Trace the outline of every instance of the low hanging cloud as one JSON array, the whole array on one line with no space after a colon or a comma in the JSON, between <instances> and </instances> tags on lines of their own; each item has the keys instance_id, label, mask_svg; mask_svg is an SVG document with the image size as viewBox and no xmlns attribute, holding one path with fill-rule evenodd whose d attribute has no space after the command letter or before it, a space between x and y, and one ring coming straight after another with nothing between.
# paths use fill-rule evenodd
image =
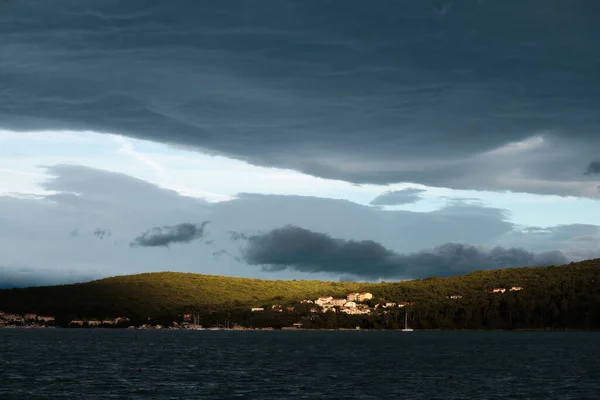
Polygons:
<instances>
[{"instance_id":1,"label":"low hanging cloud","mask_svg":"<svg viewBox=\"0 0 600 400\"><path fill-rule=\"evenodd\" d=\"M384 278L420 278L430 276L448 276L467 273L472 271L527 266L561 265L568 261L560 251L555 251L536 254L523 249L497 247L490 249L466 244L448 243L432 248L409 254L399 254L387 249L379 243L370 240L358 241L333 238L325 234L290 225L257 235L247 236L247 247L242 250L242 258L250 265L262 265L264 270L270 271L293 270L304 272L352 275L357 277L371 279Z\"/></svg>"},{"instance_id":2,"label":"low hanging cloud","mask_svg":"<svg viewBox=\"0 0 600 400\"><path fill-rule=\"evenodd\" d=\"M588 175L600 174L600 161L594 161L590 163L587 168L585 174Z\"/></svg>"},{"instance_id":3,"label":"low hanging cloud","mask_svg":"<svg viewBox=\"0 0 600 400\"><path fill-rule=\"evenodd\" d=\"M143 233L131 242L129 246L136 247L158 247L162 246L167 247L173 243L188 243L192 241L203 237L205 228L208 222L208 220L200 224L184 223L176 225L170 226L155 227Z\"/></svg>"},{"instance_id":4,"label":"low hanging cloud","mask_svg":"<svg viewBox=\"0 0 600 400\"><path fill-rule=\"evenodd\" d=\"M77 271L79 270L65 269L57 270L19 265L0 265L0 289L6 289L23 287L44 286L63 284L67 284L90 281L98 278L102 276L101 271L97 270Z\"/></svg>"},{"instance_id":5,"label":"low hanging cloud","mask_svg":"<svg viewBox=\"0 0 600 400\"><path fill-rule=\"evenodd\" d=\"M388 191L380 195L373 199L370 203L372 205L382 206L389 205L397 205L415 203L422 199L421 194L427 191L423 189L413 188L407 188L402 190L394 191Z\"/></svg>"}]
</instances>

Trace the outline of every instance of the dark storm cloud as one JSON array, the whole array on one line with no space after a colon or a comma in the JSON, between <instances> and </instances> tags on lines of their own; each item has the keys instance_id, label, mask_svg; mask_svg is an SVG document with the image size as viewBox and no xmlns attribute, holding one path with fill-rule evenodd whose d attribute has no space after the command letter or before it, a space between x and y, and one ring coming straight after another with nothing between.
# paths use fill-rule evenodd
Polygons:
<instances>
[{"instance_id":1,"label":"dark storm cloud","mask_svg":"<svg viewBox=\"0 0 600 400\"><path fill-rule=\"evenodd\" d=\"M497 247L490 249L465 244L449 243L430 249L408 254L398 254L385 248L380 244L371 240L359 241L336 239L324 234L293 226L286 226L266 233L249 236L243 254L244 260L251 265L262 265L266 270L277 271L288 269L305 272L352 275L357 277L373 279L378 278L416 278L430 276L448 276L467 273L476 270L512 267L552 265L564 264L568 261L563 254L558 251L535 254L522 249Z\"/></svg>"},{"instance_id":2,"label":"dark storm cloud","mask_svg":"<svg viewBox=\"0 0 600 400\"><path fill-rule=\"evenodd\" d=\"M600 75L600 47L596 16L600 11L599 1L580 2L576 8L568 2L506 1L482 0L477 2L359 1L195 2L102 1L68 2L48 0L34 3L12 0L3 2L0 18L0 127L14 130L55 129L90 130L120 134L216 152L263 165L286 167L320 176L360 183L411 182L450 187L598 196L581 173L580 159L592 159L600 145ZM517 143L538 134L545 134L545 151L531 152L528 146ZM502 153L488 153L512 142Z\"/></svg>"},{"instance_id":3,"label":"dark storm cloud","mask_svg":"<svg viewBox=\"0 0 600 400\"><path fill-rule=\"evenodd\" d=\"M208 222L206 221L201 224L184 223L176 225L170 226L155 227L145 232L131 242L131 246L152 247L162 246L167 247L173 243L188 243L192 241L203 237L205 227Z\"/></svg>"},{"instance_id":4,"label":"dark storm cloud","mask_svg":"<svg viewBox=\"0 0 600 400\"><path fill-rule=\"evenodd\" d=\"M393 205L408 204L417 202L422 199L421 194L427 191L423 189L413 188L407 188L402 190L394 191L390 191L383 193L374 199L369 203L372 205L378 205L382 206L387 205Z\"/></svg>"},{"instance_id":5,"label":"dark storm cloud","mask_svg":"<svg viewBox=\"0 0 600 400\"><path fill-rule=\"evenodd\" d=\"M600 161L592 161L588 166L585 173L586 175L599 174L600 174Z\"/></svg>"}]
</instances>

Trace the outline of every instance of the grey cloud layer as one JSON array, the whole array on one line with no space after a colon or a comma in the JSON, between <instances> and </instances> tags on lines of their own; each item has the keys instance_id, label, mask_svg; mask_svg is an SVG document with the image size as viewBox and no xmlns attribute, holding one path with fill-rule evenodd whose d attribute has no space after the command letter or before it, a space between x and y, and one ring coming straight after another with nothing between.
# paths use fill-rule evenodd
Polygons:
<instances>
[{"instance_id":1,"label":"grey cloud layer","mask_svg":"<svg viewBox=\"0 0 600 400\"><path fill-rule=\"evenodd\" d=\"M205 227L208 222L204 221L202 224L182 223L177 225L169 226L155 227L143 233L131 242L131 246L152 247L157 247L162 246L167 247L171 244L176 243L188 243L203 237Z\"/></svg>"},{"instance_id":2,"label":"grey cloud layer","mask_svg":"<svg viewBox=\"0 0 600 400\"><path fill-rule=\"evenodd\" d=\"M443 13L432 2L392 1L299 2L286 0L263 3L238 1L202 3L192 0L177 3L137 1L37 2L35 8L17 0L5 2L0 17L0 45L2 84L0 88L0 127L19 130L44 129L91 129L209 150L263 165L287 167L320 176L362 183L413 182L436 186L598 196L596 176L584 173L600 147L600 75L600 44L595 16L600 12L600 2L589 1L574 7L567 2L547 2L541 11L537 1L500 1L456 2Z\"/></svg>"},{"instance_id":3,"label":"grey cloud layer","mask_svg":"<svg viewBox=\"0 0 600 400\"><path fill-rule=\"evenodd\" d=\"M369 279L382 278L417 278L435 275L448 276L467 273L476 270L528 266L558 265L566 263L566 257L558 251L535 254L519 248L511 248L495 247L489 250L484 248L465 244L447 243L434 248L405 255L398 254L385 248L381 244L371 241L359 241L336 239L324 234L293 226L286 226L269 232L248 237L248 244L243 256L246 262L252 265L263 265L265 269L273 271L291 269L305 272L346 274Z\"/></svg>"},{"instance_id":4,"label":"grey cloud layer","mask_svg":"<svg viewBox=\"0 0 600 400\"><path fill-rule=\"evenodd\" d=\"M600 257L600 227L591 225L567 225L558 227L522 229L511 222L507 211L462 201L450 201L447 206L433 212L389 211L360 205L349 201L297 196L242 194L233 200L219 203L211 203L174 192L126 175L76 166L62 165L48 168L51 176L44 186L54 193L36 198L0 195L0 242L4 251L0 252L0 266L26 265L39 267L26 274L18 274L18 267L3 275L3 281L12 285L54 283L65 283L111 275L170 270L176 271L276 279L333 279L356 271L358 266L348 259L351 270L332 274L290 269L264 271L260 268L252 268L238 258L240 247L248 244L247 238L288 225L300 226L309 231L306 235L309 239L319 232L344 251L367 255L379 263L381 271L395 274L399 265L405 265L407 273L440 274L462 273L470 269L456 262L446 265L455 266L445 272L423 266L419 271L412 269L422 258L405 258L427 248L443 262L450 250L434 250L447 242L469 243L477 249L490 249L499 245L505 248L522 247L536 254L559 249L571 260ZM151 227L174 227L181 221L210 221L210 238L202 237L192 245L158 246L131 248L130 242ZM166 233L162 230L158 240L146 244L163 244L173 230L167 229ZM100 240L93 234L97 230L110 230L111 236ZM539 261L522 252L519 265ZM329 270L333 264L343 268L330 253L321 252L327 256ZM468 265L498 265L485 258ZM468 245L459 251L470 254ZM323 237L317 234L315 247ZM193 236L193 230L187 230L188 237Z\"/></svg>"},{"instance_id":5,"label":"grey cloud layer","mask_svg":"<svg viewBox=\"0 0 600 400\"><path fill-rule=\"evenodd\" d=\"M383 193L374 199L369 203L372 205L396 205L413 203L418 202L421 198L422 193L427 191L423 189L413 188L408 188L396 191L390 191Z\"/></svg>"}]
</instances>

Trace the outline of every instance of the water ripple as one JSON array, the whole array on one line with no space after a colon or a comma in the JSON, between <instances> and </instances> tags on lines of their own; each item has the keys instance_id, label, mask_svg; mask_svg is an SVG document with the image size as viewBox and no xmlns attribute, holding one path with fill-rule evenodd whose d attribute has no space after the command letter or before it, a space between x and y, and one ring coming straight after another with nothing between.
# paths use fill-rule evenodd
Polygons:
<instances>
[{"instance_id":1,"label":"water ripple","mask_svg":"<svg viewBox=\"0 0 600 400\"><path fill-rule=\"evenodd\" d=\"M216 331L212 332L88 330L0 330L0 399L49 398L73 399L86 398L178 399L185 397L208 399L237 398L262 399L392 399L399 398L422 399L597 399L600 392L600 333L540 333L533 332L499 333L389 332L238 332Z\"/></svg>"}]
</instances>

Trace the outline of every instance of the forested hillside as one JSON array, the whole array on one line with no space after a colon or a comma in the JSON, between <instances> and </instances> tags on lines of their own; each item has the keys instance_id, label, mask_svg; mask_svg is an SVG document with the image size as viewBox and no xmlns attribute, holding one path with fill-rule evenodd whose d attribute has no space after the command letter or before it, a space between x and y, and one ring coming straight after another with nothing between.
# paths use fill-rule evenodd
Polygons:
<instances>
[{"instance_id":1,"label":"forested hillside","mask_svg":"<svg viewBox=\"0 0 600 400\"><path fill-rule=\"evenodd\" d=\"M226 316L235 323L257 326L287 326L297 320L305 320L305 326L331 328L361 326L367 328L397 328L407 311L411 327L425 329L527 329L560 328L585 329L600 328L600 259L566 265L535 268L519 268L475 272L467 275L448 278L430 278L405 282L371 283L308 281L275 281L166 272L114 277L81 284L47 287L0 290L0 310L14 312L33 312L46 315L55 315L62 320L91 317L100 318L124 315L136 320L172 320L187 312L200 313L206 323L213 323ZM376 311L369 315L344 315L332 313L309 315L307 306L298 304L301 299L314 299L322 295L343 296L352 291L368 291L375 295L371 305L380 301L411 302L409 306ZM279 313L250 313L250 307L265 307L268 311L273 303L294 306L294 311ZM495 288L507 288L505 293L488 293ZM510 291L510 287L523 287L518 291ZM461 296L454 299L449 296Z\"/></svg>"}]
</instances>

